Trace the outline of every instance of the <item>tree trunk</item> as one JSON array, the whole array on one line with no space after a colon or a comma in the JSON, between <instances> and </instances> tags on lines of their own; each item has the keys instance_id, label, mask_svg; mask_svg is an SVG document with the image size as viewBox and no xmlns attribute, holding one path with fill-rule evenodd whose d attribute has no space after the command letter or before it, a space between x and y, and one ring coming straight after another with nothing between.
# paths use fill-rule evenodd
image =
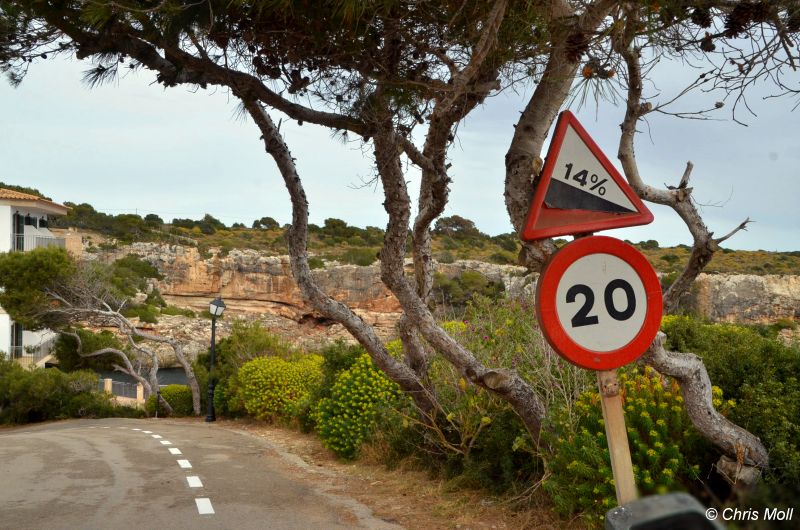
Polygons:
<instances>
[{"instance_id":1,"label":"tree trunk","mask_svg":"<svg viewBox=\"0 0 800 530\"><path fill-rule=\"evenodd\" d=\"M313 279L307 257L308 204L301 180L290 152L273 121L255 100L246 94L237 94L242 100L249 113L262 133L266 151L275 161L280 171L290 195L292 206L292 225L287 235L293 275L303 296L317 311L343 325L365 348L379 369L400 386L403 391L410 395L419 409L428 414L436 408L435 403L417 375L406 365L396 360L390 355L372 327L365 322L347 306L335 300L322 291Z\"/></svg>"}]
</instances>

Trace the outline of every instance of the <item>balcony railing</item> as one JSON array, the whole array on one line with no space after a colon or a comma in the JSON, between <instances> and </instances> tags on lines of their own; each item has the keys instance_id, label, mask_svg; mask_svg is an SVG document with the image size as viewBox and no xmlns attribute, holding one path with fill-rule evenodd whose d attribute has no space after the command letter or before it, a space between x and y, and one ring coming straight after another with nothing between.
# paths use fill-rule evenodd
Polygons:
<instances>
[{"instance_id":1,"label":"balcony railing","mask_svg":"<svg viewBox=\"0 0 800 530\"><path fill-rule=\"evenodd\" d=\"M55 247L65 248L66 244L64 238L36 235L29 235L17 234L15 237L15 249L18 250L29 251L36 248Z\"/></svg>"},{"instance_id":2,"label":"balcony railing","mask_svg":"<svg viewBox=\"0 0 800 530\"><path fill-rule=\"evenodd\" d=\"M38 366L53 352L56 340L52 338L34 346L12 346L10 354L11 358L15 360L20 364L28 368Z\"/></svg>"}]
</instances>

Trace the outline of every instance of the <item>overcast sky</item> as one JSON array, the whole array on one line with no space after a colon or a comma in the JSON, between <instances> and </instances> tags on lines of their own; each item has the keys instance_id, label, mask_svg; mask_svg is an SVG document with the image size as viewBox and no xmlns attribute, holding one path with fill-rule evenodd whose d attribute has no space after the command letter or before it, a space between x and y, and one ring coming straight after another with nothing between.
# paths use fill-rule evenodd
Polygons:
<instances>
[{"instance_id":1,"label":"overcast sky","mask_svg":"<svg viewBox=\"0 0 800 530\"><path fill-rule=\"evenodd\" d=\"M182 87L167 89L152 83L154 76L146 71L120 79L114 84L90 90L80 82L88 63L59 59L34 64L21 86L15 89L0 80L0 181L37 188L58 202L88 202L104 213L156 213L167 221L177 217L199 218L208 212L228 224L270 216L284 224L290 220L289 198L273 162L264 151L255 125L236 116L236 105L223 91L190 91ZM739 114L750 125L746 128L730 121L729 104L717 114L721 121L690 121L655 115L650 121L649 133L638 137L637 155L643 177L651 185L677 184L688 159L695 163L692 184L707 224L716 234L725 234L748 216L756 222L724 245L735 249L800 250L800 114L790 111L797 101L789 99L762 100L765 89L749 98L758 116ZM530 92L495 96L460 126L457 144L452 151L452 193L445 215L459 215L472 219L481 230L492 235L512 231L503 200L504 158L515 122ZM386 227L381 188L360 186L372 177L370 161L356 143L343 144L322 127L283 122L282 130L297 162L309 198L311 222L321 224L328 216L343 219L353 225ZM635 240L656 239L664 245L692 244L688 231L671 210L649 204L656 218L652 225L606 232L613 236ZM578 110L578 118L617 167L616 153L623 108L606 105L599 112L593 107ZM667 68L658 83L664 99L680 87L677 68ZM699 93L683 101L676 111L712 106L719 96ZM415 173L408 174L413 189L418 184Z\"/></svg>"}]
</instances>

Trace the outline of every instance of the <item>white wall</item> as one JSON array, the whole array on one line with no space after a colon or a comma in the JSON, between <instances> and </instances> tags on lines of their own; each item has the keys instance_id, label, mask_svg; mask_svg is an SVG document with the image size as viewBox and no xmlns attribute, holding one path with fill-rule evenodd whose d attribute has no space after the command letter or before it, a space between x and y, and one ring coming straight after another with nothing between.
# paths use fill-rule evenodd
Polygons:
<instances>
[{"instance_id":1,"label":"white wall","mask_svg":"<svg viewBox=\"0 0 800 530\"><path fill-rule=\"evenodd\" d=\"M0 204L0 252L9 252L12 247L12 216L14 212L9 204Z\"/></svg>"},{"instance_id":2,"label":"white wall","mask_svg":"<svg viewBox=\"0 0 800 530\"><path fill-rule=\"evenodd\" d=\"M0 357L8 358L8 352L10 351L11 341L11 321L9 315L3 312L0 312Z\"/></svg>"},{"instance_id":3,"label":"white wall","mask_svg":"<svg viewBox=\"0 0 800 530\"><path fill-rule=\"evenodd\" d=\"M58 335L49 329L34 331L23 330L23 347L38 346L57 336Z\"/></svg>"},{"instance_id":4,"label":"white wall","mask_svg":"<svg viewBox=\"0 0 800 530\"><path fill-rule=\"evenodd\" d=\"M47 217L47 213L43 210L33 207L22 207L12 204L0 204L0 252L9 252L13 247L13 214L17 213L24 218L27 214L36 218L38 223L38 219L42 217ZM23 226L23 232L26 236L41 235L47 235L47 233L43 233L34 226Z\"/></svg>"}]
</instances>

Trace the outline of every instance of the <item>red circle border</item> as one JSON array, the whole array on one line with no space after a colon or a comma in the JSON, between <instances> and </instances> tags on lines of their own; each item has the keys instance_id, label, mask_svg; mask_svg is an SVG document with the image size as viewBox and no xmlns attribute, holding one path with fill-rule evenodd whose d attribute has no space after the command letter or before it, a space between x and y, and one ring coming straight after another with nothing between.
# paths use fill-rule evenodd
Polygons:
<instances>
[{"instance_id":1,"label":"red circle border","mask_svg":"<svg viewBox=\"0 0 800 530\"><path fill-rule=\"evenodd\" d=\"M537 285L535 297L536 316L544 336L553 349L566 360L580 367L592 370L611 370L625 365L639 358L647 349L654 339L660 327L663 310L663 300L660 282L652 266L641 252L620 240L606 236L590 236L577 239L563 247L553 255L541 272ZM643 283L647 301L647 308L642 327L631 341L617 350L606 352L597 352L583 347L571 339L561 324L556 312L556 292L560 281L568 267L577 260L588 255L600 253L610 254L624 261L636 271Z\"/></svg>"}]
</instances>

